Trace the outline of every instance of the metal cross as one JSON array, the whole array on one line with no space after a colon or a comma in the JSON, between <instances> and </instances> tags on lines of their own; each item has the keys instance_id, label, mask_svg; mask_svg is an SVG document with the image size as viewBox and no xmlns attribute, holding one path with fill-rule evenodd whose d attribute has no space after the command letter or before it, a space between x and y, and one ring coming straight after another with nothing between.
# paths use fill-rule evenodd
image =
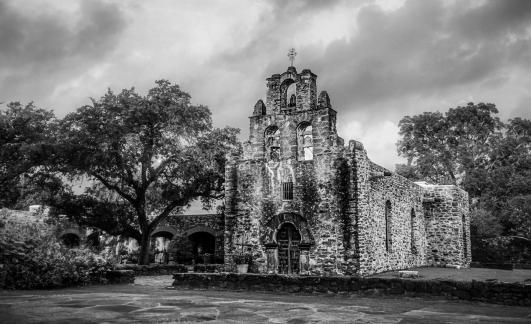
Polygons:
<instances>
[{"instance_id":1,"label":"metal cross","mask_svg":"<svg viewBox=\"0 0 531 324\"><path fill-rule=\"evenodd\" d=\"M293 66L293 62L297 53L294 48L291 48L288 53L287 56L288 56L291 63L291 66Z\"/></svg>"}]
</instances>

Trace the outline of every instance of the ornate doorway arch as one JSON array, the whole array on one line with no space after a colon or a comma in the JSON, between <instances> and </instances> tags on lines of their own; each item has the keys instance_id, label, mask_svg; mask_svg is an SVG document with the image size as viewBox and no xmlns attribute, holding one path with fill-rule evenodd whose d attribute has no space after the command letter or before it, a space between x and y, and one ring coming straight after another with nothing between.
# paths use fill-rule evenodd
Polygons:
<instances>
[{"instance_id":1,"label":"ornate doorway arch","mask_svg":"<svg viewBox=\"0 0 531 324\"><path fill-rule=\"evenodd\" d=\"M285 274L300 273L306 274L310 273L309 256L310 249L315 243L310 227L306 219L300 215L295 213L281 213L270 218L261 229L261 241L266 251L266 268L268 273L287 273Z\"/></svg>"},{"instance_id":2,"label":"ornate doorway arch","mask_svg":"<svg viewBox=\"0 0 531 324\"><path fill-rule=\"evenodd\" d=\"M278 246L278 272L284 274L290 274L299 273L300 269L299 262L300 264L300 252L299 245L301 241L301 236L299 230L291 223L286 222L282 224L278 231L277 230L276 238Z\"/></svg>"}]
</instances>

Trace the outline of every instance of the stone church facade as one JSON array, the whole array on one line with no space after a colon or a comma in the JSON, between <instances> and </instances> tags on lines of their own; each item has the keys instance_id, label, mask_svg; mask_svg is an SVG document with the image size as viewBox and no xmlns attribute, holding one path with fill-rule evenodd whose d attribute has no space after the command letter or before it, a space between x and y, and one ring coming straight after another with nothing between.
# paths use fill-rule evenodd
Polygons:
<instances>
[{"instance_id":1,"label":"stone church facade","mask_svg":"<svg viewBox=\"0 0 531 324\"><path fill-rule=\"evenodd\" d=\"M455 186L415 183L370 161L361 142L351 141L346 145L336 130L337 112L332 108L327 91L317 92L317 76L306 68L299 73L290 66L283 74L274 74L267 79L266 101L258 100L250 117L250 135L241 153L231 153L226 169L226 185L223 249L225 263L231 267L233 254L248 252L253 254L253 272L274 273L330 275L366 275L378 272L428 265L443 266L449 263L468 267L471 262L468 197L467 193Z\"/></svg>"}]
</instances>

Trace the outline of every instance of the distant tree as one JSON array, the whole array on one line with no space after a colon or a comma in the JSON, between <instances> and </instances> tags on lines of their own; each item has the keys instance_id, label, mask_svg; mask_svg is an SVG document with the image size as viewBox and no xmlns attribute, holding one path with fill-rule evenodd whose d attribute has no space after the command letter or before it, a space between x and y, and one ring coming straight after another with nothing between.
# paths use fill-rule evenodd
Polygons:
<instances>
[{"instance_id":1,"label":"distant tree","mask_svg":"<svg viewBox=\"0 0 531 324\"><path fill-rule=\"evenodd\" d=\"M406 115L399 123L401 139L397 144L399 154L407 158L408 163L396 166L396 172L412 180L424 180L438 183L458 185L467 191L471 200L471 216L472 238L477 248L484 249L501 244L487 244L485 240L496 241L503 237L505 249L510 238L531 242L531 163L531 121L520 118L511 119L505 125L494 115L498 112L493 104L469 104L465 107L458 107L450 110L444 114L428 112L411 117ZM509 254L500 251L477 251L488 258L495 254L503 258ZM522 251L512 251L518 254Z\"/></svg>"},{"instance_id":2,"label":"distant tree","mask_svg":"<svg viewBox=\"0 0 531 324\"><path fill-rule=\"evenodd\" d=\"M53 139L57 121L52 111L38 108L31 102L25 105L18 102L10 102L4 109L0 109L0 193L0 207L15 208L19 209L33 203L39 203L58 193L64 189L61 179L52 173L49 162L50 143Z\"/></svg>"},{"instance_id":3,"label":"distant tree","mask_svg":"<svg viewBox=\"0 0 531 324\"><path fill-rule=\"evenodd\" d=\"M406 116L400 120L399 125L402 138L397 144L399 155L405 157L408 162L406 166L401 165L397 169L405 176L419 178L434 182L459 185L476 194L482 190L482 179L484 175L480 169L488 163L488 156L492 143L500 136L503 125L497 117L493 116L499 112L493 104L476 104L470 103L464 107L451 108L444 115L439 112L427 112L412 117Z\"/></svg>"},{"instance_id":4,"label":"distant tree","mask_svg":"<svg viewBox=\"0 0 531 324\"><path fill-rule=\"evenodd\" d=\"M509 121L505 128L504 136L497 139L489 153L489 162L485 168L486 178L485 188L480 199L487 209L500 216L500 220L504 226L505 230L504 235L513 235L527 238L531 241L531 120L516 118Z\"/></svg>"},{"instance_id":5,"label":"distant tree","mask_svg":"<svg viewBox=\"0 0 531 324\"><path fill-rule=\"evenodd\" d=\"M144 96L139 95L134 88L115 94L110 90L102 97L66 116L62 122L55 149L59 170L72 176L83 176L97 183L81 195L67 195L60 201L56 201L55 205L85 224L100 228L114 234L123 234L136 239L140 246L139 264L149 263L149 239L153 231L165 218L187 206L195 199L201 199L206 205L223 196L225 153L237 146L236 134L240 131L234 128L213 129L209 108L201 105L192 105L188 94L166 80L161 80Z\"/></svg>"}]
</instances>

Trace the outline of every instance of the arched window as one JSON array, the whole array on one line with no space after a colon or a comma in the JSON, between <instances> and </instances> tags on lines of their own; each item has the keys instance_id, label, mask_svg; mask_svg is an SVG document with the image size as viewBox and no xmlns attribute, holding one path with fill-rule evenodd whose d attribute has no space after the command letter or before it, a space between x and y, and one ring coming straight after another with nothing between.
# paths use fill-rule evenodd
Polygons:
<instances>
[{"instance_id":1,"label":"arched window","mask_svg":"<svg viewBox=\"0 0 531 324\"><path fill-rule=\"evenodd\" d=\"M466 262L466 260L468 257L468 246L467 242L468 242L467 238L466 223L466 219L464 213L462 216L462 228L463 236L462 234L463 246L464 260L462 261Z\"/></svg>"},{"instance_id":2,"label":"arched window","mask_svg":"<svg viewBox=\"0 0 531 324\"><path fill-rule=\"evenodd\" d=\"M392 251L391 226L391 203L388 199L385 204L385 243L387 253Z\"/></svg>"},{"instance_id":3,"label":"arched window","mask_svg":"<svg viewBox=\"0 0 531 324\"><path fill-rule=\"evenodd\" d=\"M280 90L281 96L280 106L281 110L291 110L295 108L296 104L296 84L294 80L290 79L285 79L280 86Z\"/></svg>"},{"instance_id":4,"label":"arched window","mask_svg":"<svg viewBox=\"0 0 531 324\"><path fill-rule=\"evenodd\" d=\"M265 149L266 159L276 161L280 160L280 132L277 126L269 126L265 131L264 137L265 143Z\"/></svg>"},{"instance_id":5,"label":"arched window","mask_svg":"<svg viewBox=\"0 0 531 324\"><path fill-rule=\"evenodd\" d=\"M313 129L310 123L304 122L299 125L297 129L297 133L298 153L299 161L308 160L313 160L313 132L312 134Z\"/></svg>"},{"instance_id":6,"label":"arched window","mask_svg":"<svg viewBox=\"0 0 531 324\"><path fill-rule=\"evenodd\" d=\"M417 254L417 250L415 238L415 230L416 218L414 209L412 207L410 217L411 238L411 251L413 254Z\"/></svg>"}]
</instances>

